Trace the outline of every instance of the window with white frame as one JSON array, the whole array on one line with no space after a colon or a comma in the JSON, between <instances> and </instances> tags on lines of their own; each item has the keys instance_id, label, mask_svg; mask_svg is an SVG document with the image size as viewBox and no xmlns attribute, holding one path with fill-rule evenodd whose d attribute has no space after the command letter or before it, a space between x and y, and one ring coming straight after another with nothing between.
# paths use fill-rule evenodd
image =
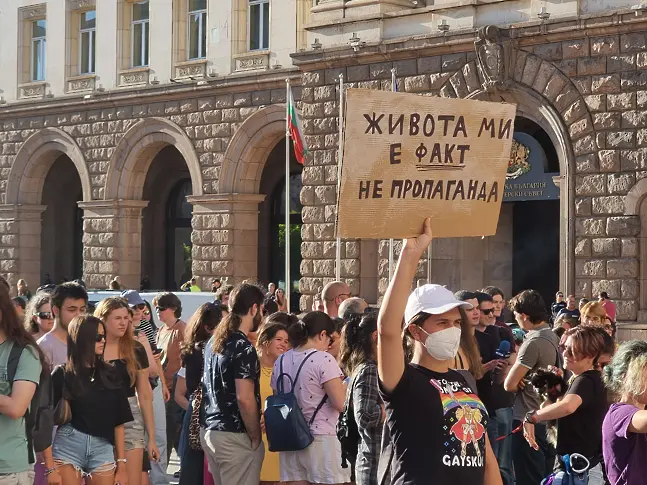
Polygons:
<instances>
[{"instance_id":1,"label":"window with white frame","mask_svg":"<svg viewBox=\"0 0 647 485\"><path fill-rule=\"evenodd\" d=\"M131 53L132 67L146 67L149 63L149 1L132 4L131 37Z\"/></svg>"},{"instance_id":2,"label":"window with white frame","mask_svg":"<svg viewBox=\"0 0 647 485\"><path fill-rule=\"evenodd\" d=\"M96 34L96 10L90 10L80 13L79 37L80 47L79 52L80 58L79 62L80 70L80 74L91 74L95 73Z\"/></svg>"},{"instance_id":3,"label":"window with white frame","mask_svg":"<svg viewBox=\"0 0 647 485\"><path fill-rule=\"evenodd\" d=\"M269 12L270 4L269 0L249 0L248 21L248 29L249 51L260 50L265 50L269 49Z\"/></svg>"},{"instance_id":4,"label":"window with white frame","mask_svg":"<svg viewBox=\"0 0 647 485\"><path fill-rule=\"evenodd\" d=\"M45 80L46 62L46 20L44 19L32 21L31 50L31 72L30 77L33 82Z\"/></svg>"},{"instance_id":5,"label":"window with white frame","mask_svg":"<svg viewBox=\"0 0 647 485\"><path fill-rule=\"evenodd\" d=\"M198 59L206 58L206 36L207 26L206 22L207 18L207 0L189 0L188 26L189 46L188 56L189 60Z\"/></svg>"}]
</instances>

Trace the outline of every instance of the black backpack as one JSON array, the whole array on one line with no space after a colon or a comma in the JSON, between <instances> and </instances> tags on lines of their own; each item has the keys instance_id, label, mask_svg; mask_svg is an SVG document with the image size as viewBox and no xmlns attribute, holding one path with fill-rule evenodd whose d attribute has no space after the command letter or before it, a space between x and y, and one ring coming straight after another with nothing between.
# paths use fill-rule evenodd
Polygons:
<instances>
[{"instance_id":1,"label":"black backpack","mask_svg":"<svg viewBox=\"0 0 647 485\"><path fill-rule=\"evenodd\" d=\"M351 481L353 481L355 464L359 446L360 436L354 415L353 398L353 388L357 374L357 372L349 384L348 393L343 412L340 415L336 427L336 434L341 446L341 457L342 459L341 468L348 468L348 463L350 462L352 474Z\"/></svg>"},{"instance_id":2,"label":"black backpack","mask_svg":"<svg viewBox=\"0 0 647 485\"><path fill-rule=\"evenodd\" d=\"M51 376L47 369L42 369L39 382L28 409L25 414L25 431L28 444L28 456L30 465L35 463L34 451L38 453L43 451L52 445L53 426L53 407L52 402L53 394L52 381ZM21 355L26 348L13 344L7 363L7 378L9 382L13 383Z\"/></svg>"}]
</instances>

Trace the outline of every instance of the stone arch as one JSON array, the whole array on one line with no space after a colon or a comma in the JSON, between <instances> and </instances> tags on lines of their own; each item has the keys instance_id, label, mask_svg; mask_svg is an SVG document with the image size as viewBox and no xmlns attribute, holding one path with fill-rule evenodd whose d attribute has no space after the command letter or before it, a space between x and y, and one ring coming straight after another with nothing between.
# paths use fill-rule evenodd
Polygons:
<instances>
[{"instance_id":1,"label":"stone arch","mask_svg":"<svg viewBox=\"0 0 647 485\"><path fill-rule=\"evenodd\" d=\"M553 64L525 51L513 51L514 70L506 88L495 92L489 92L483 89L483 78L476 61L470 61L457 71L440 79L439 94L446 97L517 103L517 113L535 122L544 129L549 136L558 154L560 169L560 213L567 215L560 218L560 253L566 256L560 260L560 288L587 294L592 288L576 288L575 259L574 253L576 234L575 211L575 181L576 167L592 169L597 165L597 146L593 122L587 106L582 96L570 79Z\"/></svg>"},{"instance_id":2,"label":"stone arch","mask_svg":"<svg viewBox=\"0 0 647 485\"><path fill-rule=\"evenodd\" d=\"M260 109L244 121L233 136L225 154L220 175L219 193L258 193L262 173L266 159L278 141L286 136L286 112L284 104L277 104Z\"/></svg>"},{"instance_id":3,"label":"stone arch","mask_svg":"<svg viewBox=\"0 0 647 485\"><path fill-rule=\"evenodd\" d=\"M131 127L119 143L110 161L106 180L104 196L105 200L121 199L130 200L141 200L147 172L152 161L162 148L169 145L174 146L181 154L189 170L192 184L193 195L199 196L204 194L202 173L198 157L191 141L183 130L177 125L165 119L154 117L142 120Z\"/></svg>"},{"instance_id":4,"label":"stone arch","mask_svg":"<svg viewBox=\"0 0 647 485\"><path fill-rule=\"evenodd\" d=\"M74 140L66 133L59 129L50 127L38 131L28 138L17 153L9 173L5 198L5 204L28 204L35 205L39 204L45 179L51 166L61 154L67 155L76 168L81 182L83 199L87 201L92 200L92 191L89 173L83 154Z\"/></svg>"}]
</instances>

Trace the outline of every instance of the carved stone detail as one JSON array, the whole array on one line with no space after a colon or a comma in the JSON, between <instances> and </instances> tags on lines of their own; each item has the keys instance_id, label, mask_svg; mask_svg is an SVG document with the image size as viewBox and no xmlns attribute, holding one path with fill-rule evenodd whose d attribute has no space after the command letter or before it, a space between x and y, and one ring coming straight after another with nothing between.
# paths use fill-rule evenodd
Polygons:
<instances>
[{"instance_id":1,"label":"carved stone detail","mask_svg":"<svg viewBox=\"0 0 647 485\"><path fill-rule=\"evenodd\" d=\"M69 0L67 1L68 9L71 10L79 10L84 9L90 7L95 7L96 5L96 0Z\"/></svg>"},{"instance_id":2,"label":"carved stone detail","mask_svg":"<svg viewBox=\"0 0 647 485\"><path fill-rule=\"evenodd\" d=\"M31 83L20 85L20 98L24 99L29 98L43 98L46 93L46 85L45 81L40 83Z\"/></svg>"},{"instance_id":3,"label":"carved stone detail","mask_svg":"<svg viewBox=\"0 0 647 485\"><path fill-rule=\"evenodd\" d=\"M67 84L67 92L73 92L92 91L95 87L95 78L94 74L89 76L81 76L68 79Z\"/></svg>"},{"instance_id":4,"label":"carved stone detail","mask_svg":"<svg viewBox=\"0 0 647 485\"><path fill-rule=\"evenodd\" d=\"M144 85L149 83L149 68L144 68L142 69L136 69L125 71L119 72L119 86L129 86Z\"/></svg>"},{"instance_id":5,"label":"carved stone detail","mask_svg":"<svg viewBox=\"0 0 647 485\"><path fill-rule=\"evenodd\" d=\"M178 63L175 67L175 79L181 78L200 77L205 77L206 73L206 61L190 61L182 63Z\"/></svg>"},{"instance_id":6,"label":"carved stone detail","mask_svg":"<svg viewBox=\"0 0 647 485\"><path fill-rule=\"evenodd\" d=\"M46 17L46 4L40 4L34 5L28 7L24 7L19 9L19 13L21 20L28 20L33 19L42 18Z\"/></svg>"},{"instance_id":7,"label":"carved stone detail","mask_svg":"<svg viewBox=\"0 0 647 485\"><path fill-rule=\"evenodd\" d=\"M269 53L262 53L264 54L248 55L240 56L235 59L235 70L238 71L261 70L269 69Z\"/></svg>"},{"instance_id":8,"label":"carved stone detail","mask_svg":"<svg viewBox=\"0 0 647 485\"><path fill-rule=\"evenodd\" d=\"M479 29L478 34L478 38L475 42L475 46L478 65L484 79L483 88L489 92L507 90L510 84L514 70L514 66L515 56L513 55L514 45L513 41L508 37L503 35L497 26L489 25Z\"/></svg>"}]
</instances>

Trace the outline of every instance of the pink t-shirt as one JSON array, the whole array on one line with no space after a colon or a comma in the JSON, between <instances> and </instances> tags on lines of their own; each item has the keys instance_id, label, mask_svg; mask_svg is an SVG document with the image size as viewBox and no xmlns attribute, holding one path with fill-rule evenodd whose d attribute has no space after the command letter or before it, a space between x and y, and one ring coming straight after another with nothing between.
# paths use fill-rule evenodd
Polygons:
<instances>
[{"instance_id":1,"label":"pink t-shirt","mask_svg":"<svg viewBox=\"0 0 647 485\"><path fill-rule=\"evenodd\" d=\"M290 350L277 360L274 366L271 379L271 388L277 392L277 379L281 372L280 368L281 360L283 361L283 373L289 375L294 378L301 363L307 354L311 354L302 369L296 384L295 394L299 405L307 422L309 422L315 410L326 394L323 384L335 378L343 378L343 373L335 360L328 352L308 350L301 352ZM339 412L335 410L328 398L317 414L310 428L313 435L335 435ZM283 377L283 392L290 392L290 379Z\"/></svg>"},{"instance_id":2,"label":"pink t-shirt","mask_svg":"<svg viewBox=\"0 0 647 485\"><path fill-rule=\"evenodd\" d=\"M615 322L616 320L616 304L614 303L610 300L605 300L601 302L601 304L605 310L609 318Z\"/></svg>"}]
</instances>

